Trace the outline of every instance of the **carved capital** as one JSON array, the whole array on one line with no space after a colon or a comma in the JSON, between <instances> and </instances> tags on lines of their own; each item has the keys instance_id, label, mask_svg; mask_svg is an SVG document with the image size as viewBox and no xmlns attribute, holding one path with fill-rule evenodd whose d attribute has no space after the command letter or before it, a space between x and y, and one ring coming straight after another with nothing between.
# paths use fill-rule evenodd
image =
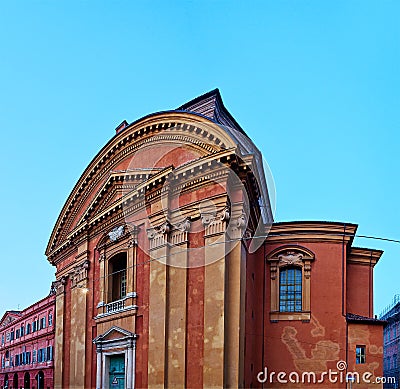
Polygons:
<instances>
[{"instance_id":1,"label":"carved capital","mask_svg":"<svg viewBox=\"0 0 400 389\"><path fill-rule=\"evenodd\" d=\"M171 226L169 222L168 221L157 227L147 229L147 233L150 243L150 250L152 250L158 248L167 244L168 240L168 234L171 230Z\"/></svg>"},{"instance_id":2,"label":"carved capital","mask_svg":"<svg viewBox=\"0 0 400 389\"><path fill-rule=\"evenodd\" d=\"M131 227L130 231L131 237L129 240L128 244L128 248L135 246L138 244L138 240L137 242L139 229L136 225L131 225Z\"/></svg>"},{"instance_id":3,"label":"carved capital","mask_svg":"<svg viewBox=\"0 0 400 389\"><path fill-rule=\"evenodd\" d=\"M216 217L216 213L215 212L211 212L209 213L202 213L201 215L202 223L204 227L208 227L210 224L214 222Z\"/></svg>"},{"instance_id":4,"label":"carved capital","mask_svg":"<svg viewBox=\"0 0 400 389\"><path fill-rule=\"evenodd\" d=\"M59 280L53 282L51 288L51 289L57 296L63 294L65 291L65 286L67 282L67 278L66 276L62 276Z\"/></svg>"},{"instance_id":5,"label":"carved capital","mask_svg":"<svg viewBox=\"0 0 400 389\"><path fill-rule=\"evenodd\" d=\"M71 288L75 287L77 284L87 279L88 275L88 271L90 266L90 264L89 260L85 260L85 261L78 265L74 267L74 268L70 275L71 279Z\"/></svg>"},{"instance_id":6,"label":"carved capital","mask_svg":"<svg viewBox=\"0 0 400 389\"><path fill-rule=\"evenodd\" d=\"M173 227L172 231L170 235L170 241L171 245L178 245L184 243L188 241L188 232L190 231L191 223L190 218L186 218L181 222L176 223Z\"/></svg>"},{"instance_id":7,"label":"carved capital","mask_svg":"<svg viewBox=\"0 0 400 389\"><path fill-rule=\"evenodd\" d=\"M178 230L179 230L183 232L188 232L190 230L191 224L190 218L186 218L181 222L177 223L173 226Z\"/></svg>"},{"instance_id":8,"label":"carved capital","mask_svg":"<svg viewBox=\"0 0 400 389\"><path fill-rule=\"evenodd\" d=\"M202 222L205 228L205 237L221 234L225 232L227 224L230 218L230 211L228 207L227 207L218 212L207 212L201 213Z\"/></svg>"},{"instance_id":9,"label":"carved capital","mask_svg":"<svg viewBox=\"0 0 400 389\"><path fill-rule=\"evenodd\" d=\"M248 221L246 213L242 210L239 214L236 214L236 216L233 216L230 222L229 227L229 235L231 239L241 239L245 233L247 227Z\"/></svg>"}]
</instances>

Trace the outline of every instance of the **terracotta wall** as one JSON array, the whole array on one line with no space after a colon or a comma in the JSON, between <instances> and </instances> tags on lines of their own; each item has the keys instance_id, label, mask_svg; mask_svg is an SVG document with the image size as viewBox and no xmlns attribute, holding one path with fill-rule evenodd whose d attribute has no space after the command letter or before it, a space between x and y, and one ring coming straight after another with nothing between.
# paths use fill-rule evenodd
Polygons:
<instances>
[{"instance_id":1,"label":"terracotta wall","mask_svg":"<svg viewBox=\"0 0 400 389\"><path fill-rule=\"evenodd\" d=\"M369 317L373 317L373 278L372 280L373 268L368 265L350 264L347 265L347 312Z\"/></svg>"}]
</instances>

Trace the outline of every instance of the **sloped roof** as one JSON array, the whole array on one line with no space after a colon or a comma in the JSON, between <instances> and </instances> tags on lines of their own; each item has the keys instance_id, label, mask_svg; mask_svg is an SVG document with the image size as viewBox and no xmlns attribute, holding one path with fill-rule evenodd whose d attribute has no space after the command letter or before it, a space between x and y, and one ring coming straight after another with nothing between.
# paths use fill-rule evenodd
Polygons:
<instances>
[{"instance_id":1,"label":"sloped roof","mask_svg":"<svg viewBox=\"0 0 400 389\"><path fill-rule=\"evenodd\" d=\"M368 324L375 324L382 325L386 324L386 321L375 318L367 317L355 314L349 313L347 313L346 318L347 322L355 323Z\"/></svg>"},{"instance_id":2,"label":"sloped roof","mask_svg":"<svg viewBox=\"0 0 400 389\"><path fill-rule=\"evenodd\" d=\"M213 120L222 125L230 127L235 129L243 134L247 136L245 132L229 112L224 105L222 99L220 92L218 88L217 88L197 97L186 103L177 108L177 110L186 111L195 113L200 114L209 118Z\"/></svg>"}]
</instances>

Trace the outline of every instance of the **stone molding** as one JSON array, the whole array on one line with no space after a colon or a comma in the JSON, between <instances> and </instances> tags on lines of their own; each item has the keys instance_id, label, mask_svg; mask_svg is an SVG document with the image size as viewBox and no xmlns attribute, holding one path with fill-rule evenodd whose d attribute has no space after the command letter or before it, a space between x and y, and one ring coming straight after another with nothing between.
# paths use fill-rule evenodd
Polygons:
<instances>
[{"instance_id":1,"label":"stone molding","mask_svg":"<svg viewBox=\"0 0 400 389\"><path fill-rule=\"evenodd\" d=\"M153 123L145 127L141 127L133 128L129 131L122 131L118 136L111 140L106 150L92 162L87 170L86 174L82 176L64 207L51 236L46 252L47 256L55 248L59 241L65 239L65 231L68 231L72 222L75 218L78 211L101 179L118 163L144 145L153 142L167 141L177 143L188 143L208 153L213 152L230 147L230 145L225 144L222 138L226 137L225 141L233 144L218 126L205 119L196 116L196 123L192 114L180 114L174 113L174 120L170 122L171 118L154 116L150 119ZM163 130L163 133L151 134ZM180 120L175 116L183 116ZM187 122L193 122L193 124L187 124Z\"/></svg>"}]
</instances>

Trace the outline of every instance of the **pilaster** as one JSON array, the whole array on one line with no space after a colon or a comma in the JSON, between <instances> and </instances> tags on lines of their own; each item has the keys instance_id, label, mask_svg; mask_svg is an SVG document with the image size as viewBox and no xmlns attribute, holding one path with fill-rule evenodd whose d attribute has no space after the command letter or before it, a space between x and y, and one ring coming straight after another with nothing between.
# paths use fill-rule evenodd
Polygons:
<instances>
[{"instance_id":1,"label":"pilaster","mask_svg":"<svg viewBox=\"0 0 400 389\"><path fill-rule=\"evenodd\" d=\"M204 310L204 352L203 375L203 386L209 388L219 388L224 387L224 357L225 351L224 347L225 337L225 314L224 310L225 300L225 270L226 266L225 255L226 237L225 233L229 216L228 208L221 211L212 213L204 213L201 215L203 224L205 229L204 237L205 243L205 262L204 289L205 293Z\"/></svg>"},{"instance_id":2,"label":"pilaster","mask_svg":"<svg viewBox=\"0 0 400 389\"><path fill-rule=\"evenodd\" d=\"M87 284L88 272L90 264L86 254L77 259L84 259L81 263L75 266L73 271L70 275L71 281L71 328L70 351L70 385L77 389L80 388L84 389L85 385L86 347L85 348L86 338L86 325L87 295Z\"/></svg>"},{"instance_id":3,"label":"pilaster","mask_svg":"<svg viewBox=\"0 0 400 389\"><path fill-rule=\"evenodd\" d=\"M229 242L226 258L226 290L225 313L229 319L225 324L225 383L226 387L239 388L243 387L244 383L245 313L246 270L246 253L242 242L242 238L247 225L247 216L242 203L233 204L231 209L232 215L228 228Z\"/></svg>"},{"instance_id":4,"label":"pilaster","mask_svg":"<svg viewBox=\"0 0 400 389\"><path fill-rule=\"evenodd\" d=\"M169 257L171 266L167 266L167 312L168 316L167 333L168 338L167 377L167 388L183 388L185 384L186 356L186 321L187 287L188 236L191 224L188 218L183 221L175 224L170 234L170 248Z\"/></svg>"},{"instance_id":5,"label":"pilaster","mask_svg":"<svg viewBox=\"0 0 400 389\"><path fill-rule=\"evenodd\" d=\"M56 292L56 305L55 309L56 313L55 328L55 346L54 365L58 367L54 371L54 385L55 389L63 389L63 371L64 363L63 352L64 352L63 348L64 338L63 334L64 322L65 298L65 290L67 279L64 275L63 277L53 283L53 287Z\"/></svg>"},{"instance_id":6,"label":"pilaster","mask_svg":"<svg viewBox=\"0 0 400 389\"><path fill-rule=\"evenodd\" d=\"M151 228L147 230L150 246L150 273L149 308L149 338L148 361L148 386L152 388L163 388L165 383L165 364L166 342L166 319L167 315L166 306L166 296L167 266L163 263L168 261L168 234L170 230L170 224L167 222L156 228Z\"/></svg>"}]
</instances>

